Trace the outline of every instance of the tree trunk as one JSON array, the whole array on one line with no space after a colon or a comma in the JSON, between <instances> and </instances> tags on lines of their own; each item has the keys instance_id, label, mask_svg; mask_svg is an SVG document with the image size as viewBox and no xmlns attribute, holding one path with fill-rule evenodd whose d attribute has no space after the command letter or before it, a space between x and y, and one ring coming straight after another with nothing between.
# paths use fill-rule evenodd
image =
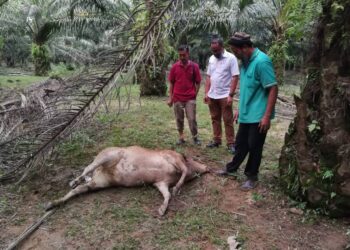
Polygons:
<instances>
[{"instance_id":1,"label":"tree trunk","mask_svg":"<svg viewBox=\"0 0 350 250\"><path fill-rule=\"evenodd\" d=\"M277 23L276 26L275 31L275 35L276 39L275 40L270 48L268 53L272 60L274 65L276 76L277 82L279 85L283 85L284 83L285 70L286 60L286 40L284 35L283 34L283 29Z\"/></svg>"},{"instance_id":2,"label":"tree trunk","mask_svg":"<svg viewBox=\"0 0 350 250\"><path fill-rule=\"evenodd\" d=\"M160 65L155 66L155 67L148 61L149 64L139 66L137 73L138 75L137 77L140 84L140 92L141 96L165 96L167 88L166 83L165 75L166 75L165 69Z\"/></svg>"},{"instance_id":3,"label":"tree trunk","mask_svg":"<svg viewBox=\"0 0 350 250\"><path fill-rule=\"evenodd\" d=\"M32 54L35 71L35 75L38 76L46 76L49 70L50 70L50 66L49 53L47 48L45 45L41 45L33 43L32 48Z\"/></svg>"},{"instance_id":4,"label":"tree trunk","mask_svg":"<svg viewBox=\"0 0 350 250\"><path fill-rule=\"evenodd\" d=\"M350 45L344 35L350 33L350 0L338 0L337 2L328 0L323 4L323 12L314 41L315 45L309 60L307 70L308 76L306 84L302 91L301 98L295 97L297 114L286 135L279 163L282 187L295 198L307 201L310 206L321 208L326 213L332 216L350 216L350 88Z\"/></svg>"},{"instance_id":5,"label":"tree trunk","mask_svg":"<svg viewBox=\"0 0 350 250\"><path fill-rule=\"evenodd\" d=\"M137 79L140 84L140 92L141 96L153 96L151 95L160 96L165 96L167 88L166 83L166 66L164 61L165 55L165 50L163 42L161 36L156 40L156 44L153 44L153 49L151 57L140 66L137 70ZM154 7L157 3L162 1L145 0L145 4L147 9L147 15L148 25L144 28L147 28L151 24L158 14ZM158 26L154 28L162 29L164 26ZM161 29L157 31L161 33Z\"/></svg>"}]
</instances>

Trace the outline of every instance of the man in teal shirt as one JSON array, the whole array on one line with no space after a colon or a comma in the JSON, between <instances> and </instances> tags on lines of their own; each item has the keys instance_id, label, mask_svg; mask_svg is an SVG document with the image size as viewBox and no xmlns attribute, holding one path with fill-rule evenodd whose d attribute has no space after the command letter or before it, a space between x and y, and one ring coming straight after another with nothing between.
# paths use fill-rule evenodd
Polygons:
<instances>
[{"instance_id":1,"label":"man in teal shirt","mask_svg":"<svg viewBox=\"0 0 350 250\"><path fill-rule=\"evenodd\" d=\"M260 166L263 148L268 129L270 128L270 120L274 118L274 107L276 102L278 90L273 65L270 58L266 54L254 47L249 35L242 32L237 32L228 40L232 50L238 59L242 60L242 65L240 71L240 89L239 112L236 113L235 120L238 116L239 127L236 139L236 153L231 162L226 165L226 169L217 173L221 175L229 175L235 173L248 154L249 154L248 160L245 169L245 173L247 180L240 188L244 190L250 190L256 187L258 179L259 166Z\"/></svg>"}]
</instances>

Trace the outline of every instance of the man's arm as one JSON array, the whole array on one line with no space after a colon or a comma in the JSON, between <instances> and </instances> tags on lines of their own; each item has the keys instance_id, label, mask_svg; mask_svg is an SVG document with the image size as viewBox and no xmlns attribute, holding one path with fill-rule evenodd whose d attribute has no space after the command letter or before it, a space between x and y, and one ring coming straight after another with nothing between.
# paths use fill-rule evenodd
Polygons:
<instances>
[{"instance_id":1,"label":"man's arm","mask_svg":"<svg viewBox=\"0 0 350 250\"><path fill-rule=\"evenodd\" d=\"M167 103L170 108L173 104L173 95L175 80L175 69L174 64L171 68L171 69L169 73L168 79L169 83L169 97Z\"/></svg>"},{"instance_id":2,"label":"man's arm","mask_svg":"<svg viewBox=\"0 0 350 250\"><path fill-rule=\"evenodd\" d=\"M204 103L209 104L209 100L208 93L210 89L211 83L209 74L208 76L207 74L206 79L205 88Z\"/></svg>"},{"instance_id":3,"label":"man's arm","mask_svg":"<svg viewBox=\"0 0 350 250\"><path fill-rule=\"evenodd\" d=\"M268 89L269 92L268 97L268 101L265 113L259 125L260 129L260 132L267 132L267 131L270 127L270 120L274 107L276 103L278 92L278 88L276 84Z\"/></svg>"},{"instance_id":4,"label":"man's arm","mask_svg":"<svg viewBox=\"0 0 350 250\"><path fill-rule=\"evenodd\" d=\"M229 95L227 99L227 105L230 106L231 106L233 101L233 97L235 93L238 83L239 79L239 75L235 75L234 77L233 75L231 82Z\"/></svg>"},{"instance_id":5,"label":"man's arm","mask_svg":"<svg viewBox=\"0 0 350 250\"><path fill-rule=\"evenodd\" d=\"M169 97L167 103L169 107L171 107L173 103L173 90L174 84L173 82L169 82Z\"/></svg>"},{"instance_id":6,"label":"man's arm","mask_svg":"<svg viewBox=\"0 0 350 250\"><path fill-rule=\"evenodd\" d=\"M197 97L200 87L200 81L198 84L197 81L195 86L196 88L196 95Z\"/></svg>"},{"instance_id":7,"label":"man's arm","mask_svg":"<svg viewBox=\"0 0 350 250\"><path fill-rule=\"evenodd\" d=\"M195 81L196 95L197 97L200 87L201 81L201 79L202 81L199 67L196 63L195 72Z\"/></svg>"},{"instance_id":8,"label":"man's arm","mask_svg":"<svg viewBox=\"0 0 350 250\"><path fill-rule=\"evenodd\" d=\"M268 117L270 119L272 112L276 103L278 92L278 88L276 84L269 89L268 101L266 110L264 116Z\"/></svg>"}]
</instances>

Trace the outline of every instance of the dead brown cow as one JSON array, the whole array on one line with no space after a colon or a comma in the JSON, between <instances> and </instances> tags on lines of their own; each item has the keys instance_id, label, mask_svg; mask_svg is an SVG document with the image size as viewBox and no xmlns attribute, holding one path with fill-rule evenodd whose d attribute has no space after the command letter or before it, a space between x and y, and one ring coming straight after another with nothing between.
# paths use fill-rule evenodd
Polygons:
<instances>
[{"instance_id":1,"label":"dead brown cow","mask_svg":"<svg viewBox=\"0 0 350 250\"><path fill-rule=\"evenodd\" d=\"M169 191L169 187L173 187L172 194L176 194L185 181L192 179L197 175L209 172L207 166L197 162L190 158L186 158L177 152L169 150L150 150L135 146L123 148L113 147L107 148L100 152L92 163L85 168L82 175L81 175L69 183L73 189L62 198L49 203L47 206L47 210L63 203L69 199L79 194L89 191L114 186L122 186L129 187L138 186L146 184L151 184L158 188L164 197L164 201L158 211L160 215L164 215L168 205L171 195Z\"/></svg>"}]
</instances>

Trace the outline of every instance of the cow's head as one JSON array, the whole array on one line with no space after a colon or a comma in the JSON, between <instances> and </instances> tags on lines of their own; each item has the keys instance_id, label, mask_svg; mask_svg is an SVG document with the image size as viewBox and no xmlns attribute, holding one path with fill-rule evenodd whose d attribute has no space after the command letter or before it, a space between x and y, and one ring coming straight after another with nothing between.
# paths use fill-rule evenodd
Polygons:
<instances>
[{"instance_id":1,"label":"cow's head","mask_svg":"<svg viewBox=\"0 0 350 250\"><path fill-rule=\"evenodd\" d=\"M195 160L191 157L186 157L185 159L187 167L191 169L194 172L199 173L201 174L210 172L210 170L208 166L199 162Z\"/></svg>"}]
</instances>

